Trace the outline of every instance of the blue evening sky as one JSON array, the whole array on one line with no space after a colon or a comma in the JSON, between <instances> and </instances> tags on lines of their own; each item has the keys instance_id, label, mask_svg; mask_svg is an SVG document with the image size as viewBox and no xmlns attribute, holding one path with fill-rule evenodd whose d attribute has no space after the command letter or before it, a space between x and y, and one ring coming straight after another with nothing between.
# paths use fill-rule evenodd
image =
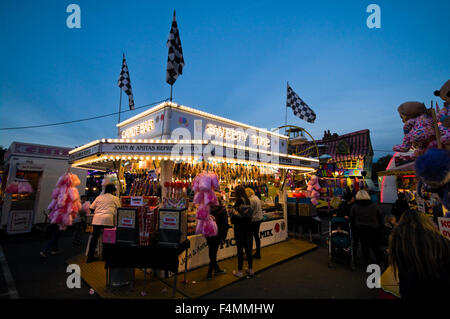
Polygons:
<instances>
[{"instance_id":1,"label":"blue evening sky","mask_svg":"<svg viewBox=\"0 0 450 319\"><path fill-rule=\"evenodd\" d=\"M321 138L325 129L341 134L369 128L374 150L389 150L402 140L402 122L396 111L398 104L416 99L430 105L431 100L443 102L432 94L450 77L450 4L449 0L407 1L388 0L320 1L112 1L62 0L9 1L1 0L0 5L0 128L55 123L111 113L118 110L119 91L117 80L121 68L122 52L126 53L136 105L140 106L168 98L171 88L165 81L167 54L166 42L175 8L186 66L174 86L174 102L189 106L245 123L269 129L285 124L286 81L317 114L316 123L311 124L297 118L288 109L288 123L304 127L316 138ZM12 141L19 141L73 147L95 139L116 137L117 115L108 118L61 126L0 132L0 144L7 148ZM366 26L367 6L376 2L381 8L381 29L370 29ZM81 29L68 29L66 8L71 2L81 6ZM122 119L138 114L142 109L122 114ZM375 158L387 153L376 151ZM124 95L123 106L127 110L127 100Z\"/></svg>"}]
</instances>

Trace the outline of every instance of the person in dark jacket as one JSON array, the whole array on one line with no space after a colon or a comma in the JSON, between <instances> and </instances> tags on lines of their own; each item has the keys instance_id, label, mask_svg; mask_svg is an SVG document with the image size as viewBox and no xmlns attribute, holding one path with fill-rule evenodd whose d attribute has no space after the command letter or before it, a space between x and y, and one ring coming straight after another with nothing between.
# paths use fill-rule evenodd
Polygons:
<instances>
[{"instance_id":1,"label":"person in dark jacket","mask_svg":"<svg viewBox=\"0 0 450 319\"><path fill-rule=\"evenodd\" d=\"M235 196L236 200L232 212L231 221L234 225L234 233L237 247L238 267L238 271L234 270L232 274L241 279L244 275L243 273L244 249L247 257L248 267L247 273L251 277L255 276L252 267L253 263L252 254L252 239L251 226L252 216L248 217L242 215L246 208L250 208L250 201L246 194L244 186L239 185L235 189Z\"/></svg>"},{"instance_id":2,"label":"person in dark jacket","mask_svg":"<svg viewBox=\"0 0 450 319\"><path fill-rule=\"evenodd\" d=\"M380 241L381 229L383 225L382 217L377 205L371 201L370 195L364 190L359 190L356 196L356 202L352 207L350 213L350 220L354 242L360 241L363 255L366 263L368 265L370 261L370 252L373 251L376 259L376 263L380 265L383 261L383 254L380 245ZM356 256L357 245L354 251Z\"/></svg>"},{"instance_id":3,"label":"person in dark jacket","mask_svg":"<svg viewBox=\"0 0 450 319\"><path fill-rule=\"evenodd\" d=\"M218 228L217 236L210 237L206 237L207 242L209 251L209 257L210 261L207 276L208 281L213 278L213 271L215 275L217 275L226 273L226 271L221 269L220 268L217 263L217 254L220 244L226 239L228 231L229 226L228 221L228 215L226 209L223 204L219 196L217 196L219 204L219 206L212 206L210 214L213 216Z\"/></svg>"},{"instance_id":4,"label":"person in dark jacket","mask_svg":"<svg viewBox=\"0 0 450 319\"><path fill-rule=\"evenodd\" d=\"M334 215L332 216L349 218L351 208L355 200L355 196L350 192L349 193L345 193L343 197L343 201L339 206L337 213Z\"/></svg>"},{"instance_id":5,"label":"person in dark jacket","mask_svg":"<svg viewBox=\"0 0 450 319\"><path fill-rule=\"evenodd\" d=\"M389 261L393 268L395 278L399 279L400 294L402 299L429 298L442 298L448 295L448 288L450 285L450 241L442 235L425 214L414 210L407 210L402 216L399 222L393 230L391 236L389 246Z\"/></svg>"},{"instance_id":6,"label":"person in dark jacket","mask_svg":"<svg viewBox=\"0 0 450 319\"><path fill-rule=\"evenodd\" d=\"M405 211L409 209L409 205L405 195L403 192L399 192L398 194L398 198L393 205L391 213L396 217L396 221L398 222L400 220L401 216Z\"/></svg>"}]
</instances>

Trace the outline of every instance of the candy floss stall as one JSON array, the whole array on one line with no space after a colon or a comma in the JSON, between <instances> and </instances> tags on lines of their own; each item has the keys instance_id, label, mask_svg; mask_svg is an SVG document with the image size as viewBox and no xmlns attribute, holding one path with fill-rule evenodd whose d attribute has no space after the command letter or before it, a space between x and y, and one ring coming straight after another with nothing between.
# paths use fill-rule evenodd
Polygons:
<instances>
[{"instance_id":1,"label":"candy floss stall","mask_svg":"<svg viewBox=\"0 0 450 319\"><path fill-rule=\"evenodd\" d=\"M250 187L261 196L264 215L264 219L260 228L261 246L271 245L287 239L286 191L281 187L286 173L291 170L307 173L314 173L319 165L318 160L313 158L289 155L287 151L288 137L170 102L164 102L133 117L118 124L119 137L97 140L70 151L69 162L74 167L101 170L116 175L123 205L130 207L134 205L148 206L147 210L152 212L151 222L147 223L138 216L132 216L140 238L135 240L141 244L177 246L186 238L190 240L190 247L188 251L187 268L192 269L209 263L207 244L201 230L208 217L196 198L201 190L193 183L198 175L214 176L210 194L214 190L227 206L229 213L234 201L234 188L239 184ZM228 230L228 237L218 251L218 261L235 255L236 251L233 229ZM185 258L183 253L179 258L179 272L185 269ZM160 196L161 200L155 201Z\"/></svg>"},{"instance_id":2,"label":"candy floss stall","mask_svg":"<svg viewBox=\"0 0 450 319\"><path fill-rule=\"evenodd\" d=\"M68 162L70 148L19 142L13 142L5 154L5 170L2 179L2 198L4 202L1 215L1 229L10 234L26 233L32 230L33 225L44 223L46 219L45 212L48 212L47 208L52 199L52 191L60 176L66 173L69 167ZM77 175L80 180L80 184L78 187L80 194L84 192L86 177L86 170L73 168L72 172Z\"/></svg>"}]
</instances>

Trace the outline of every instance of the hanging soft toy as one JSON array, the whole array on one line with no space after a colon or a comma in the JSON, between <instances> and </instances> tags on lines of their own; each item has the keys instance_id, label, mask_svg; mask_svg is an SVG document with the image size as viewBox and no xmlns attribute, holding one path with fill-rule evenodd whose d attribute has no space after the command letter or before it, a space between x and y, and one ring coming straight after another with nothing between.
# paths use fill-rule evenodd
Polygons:
<instances>
[{"instance_id":1,"label":"hanging soft toy","mask_svg":"<svg viewBox=\"0 0 450 319\"><path fill-rule=\"evenodd\" d=\"M393 150L399 152L406 152L413 148L415 149L413 157L417 157L423 154L427 149L436 147L436 139L432 117L423 103L417 102L405 102L398 107L398 111L404 123L404 136L402 144L393 146ZM439 132L441 141L443 145L450 144L450 133L446 127L442 125L438 125Z\"/></svg>"},{"instance_id":2,"label":"hanging soft toy","mask_svg":"<svg viewBox=\"0 0 450 319\"><path fill-rule=\"evenodd\" d=\"M19 181L12 183L7 186L5 190L6 193L15 194L29 194L33 193L33 188L31 184L28 181L24 180L19 180Z\"/></svg>"},{"instance_id":3,"label":"hanging soft toy","mask_svg":"<svg viewBox=\"0 0 450 319\"><path fill-rule=\"evenodd\" d=\"M450 188L450 151L442 149L430 149L424 154L416 159L415 166L416 173L419 178L419 182L417 188L418 193L423 199L422 188L427 192L436 193L439 195L440 200L447 210L450 210L449 196Z\"/></svg>"},{"instance_id":4,"label":"hanging soft toy","mask_svg":"<svg viewBox=\"0 0 450 319\"><path fill-rule=\"evenodd\" d=\"M450 128L450 116L449 112L450 106L450 80L449 80L444 83L440 89L441 90L436 90L434 93L435 96L439 96L444 102L443 108L439 113L438 117L440 121L445 127Z\"/></svg>"},{"instance_id":5,"label":"hanging soft toy","mask_svg":"<svg viewBox=\"0 0 450 319\"><path fill-rule=\"evenodd\" d=\"M50 211L49 215L50 223L59 225L60 229L64 229L68 226L72 225L72 221L78 212L82 207L78 191L76 187L81 184L79 178L75 174L67 173L59 178L55 188L52 193L52 200L48 208Z\"/></svg>"},{"instance_id":6,"label":"hanging soft toy","mask_svg":"<svg viewBox=\"0 0 450 319\"><path fill-rule=\"evenodd\" d=\"M219 182L216 174L204 172L195 177L192 183L192 187L195 193L194 198L194 203L198 205L197 214L196 218L198 219L196 230L196 234L200 233L207 237L217 236L217 226L216 224L210 215L210 206L218 206L218 201L213 189L219 188Z\"/></svg>"},{"instance_id":7,"label":"hanging soft toy","mask_svg":"<svg viewBox=\"0 0 450 319\"><path fill-rule=\"evenodd\" d=\"M320 192L321 188L319 182L319 178L315 175L313 175L307 185L307 190L310 198L313 205L317 205L318 204L318 200L320 197Z\"/></svg>"}]
</instances>

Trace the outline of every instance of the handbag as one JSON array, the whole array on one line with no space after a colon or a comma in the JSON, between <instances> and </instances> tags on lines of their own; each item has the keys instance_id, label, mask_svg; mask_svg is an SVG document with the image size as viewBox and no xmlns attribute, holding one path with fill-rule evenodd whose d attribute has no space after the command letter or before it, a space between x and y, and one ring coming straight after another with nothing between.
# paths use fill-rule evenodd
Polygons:
<instances>
[{"instance_id":1,"label":"handbag","mask_svg":"<svg viewBox=\"0 0 450 319\"><path fill-rule=\"evenodd\" d=\"M253 210L250 205L240 205L237 210L239 214L237 215L233 215L233 217L232 218L239 223L251 223L253 215Z\"/></svg>"}]
</instances>

